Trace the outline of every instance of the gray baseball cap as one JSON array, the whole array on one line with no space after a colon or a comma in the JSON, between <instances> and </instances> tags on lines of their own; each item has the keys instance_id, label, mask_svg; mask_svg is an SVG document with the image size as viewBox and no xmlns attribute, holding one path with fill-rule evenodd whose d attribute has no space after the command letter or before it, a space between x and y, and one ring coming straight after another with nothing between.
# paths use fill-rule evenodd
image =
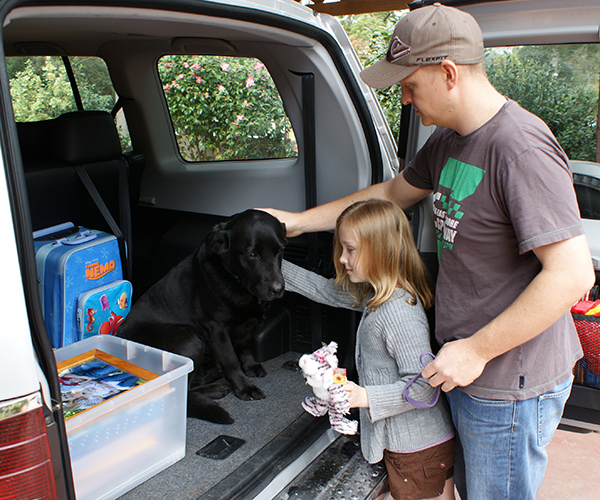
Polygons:
<instances>
[{"instance_id":1,"label":"gray baseball cap","mask_svg":"<svg viewBox=\"0 0 600 500\"><path fill-rule=\"evenodd\" d=\"M388 87L404 79L423 65L439 64L446 59L460 65L476 64L483 61L484 53L483 38L481 30L475 19L469 14L457 9L436 3L430 6L420 8L410 12L398 22L391 38L386 57L363 70L360 75L364 82L375 89Z\"/></svg>"}]
</instances>

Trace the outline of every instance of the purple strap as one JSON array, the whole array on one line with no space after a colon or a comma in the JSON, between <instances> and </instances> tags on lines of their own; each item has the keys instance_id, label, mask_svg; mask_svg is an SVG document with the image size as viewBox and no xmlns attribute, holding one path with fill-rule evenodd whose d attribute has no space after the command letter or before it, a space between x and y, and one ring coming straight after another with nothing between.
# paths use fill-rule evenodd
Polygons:
<instances>
[{"instance_id":1,"label":"purple strap","mask_svg":"<svg viewBox=\"0 0 600 500\"><path fill-rule=\"evenodd\" d=\"M409 396L409 387L421 376L421 372L412 378L406 385L403 391L403 396L406 401L414 407L418 409L424 409L433 407L437 402L439 398L440 392L440 386L436 387L431 401L427 403L415 400ZM427 364L423 361L425 356L431 356L434 360L436 356L429 352L421 353L420 362L424 368Z\"/></svg>"}]
</instances>

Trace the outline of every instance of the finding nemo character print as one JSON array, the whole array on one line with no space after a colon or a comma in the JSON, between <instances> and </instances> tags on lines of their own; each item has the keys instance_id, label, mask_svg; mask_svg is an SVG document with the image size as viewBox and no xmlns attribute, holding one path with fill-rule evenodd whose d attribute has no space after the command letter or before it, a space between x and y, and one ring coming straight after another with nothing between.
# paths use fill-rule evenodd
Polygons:
<instances>
[{"instance_id":1,"label":"finding nemo character print","mask_svg":"<svg viewBox=\"0 0 600 500\"><path fill-rule=\"evenodd\" d=\"M123 292L117 300L117 305L120 309L124 309L123 310L128 308L128 297L126 292Z\"/></svg>"},{"instance_id":2,"label":"finding nemo character print","mask_svg":"<svg viewBox=\"0 0 600 500\"><path fill-rule=\"evenodd\" d=\"M107 295L103 294L99 299L102 311L109 310L109 315L108 319L100 324L98 331L99 334L104 335L115 335L120 325L124 319L123 315L115 314L110 308L110 303ZM93 308L88 308L86 311L86 315L87 323L86 328L88 332L93 332L96 327L95 323L96 319L97 310ZM128 295L125 291L116 300L116 306L123 311L129 307Z\"/></svg>"},{"instance_id":3,"label":"finding nemo character print","mask_svg":"<svg viewBox=\"0 0 600 500\"><path fill-rule=\"evenodd\" d=\"M93 308L88 308L86 312L87 320L87 324L86 328L88 332L92 332L94 328L93 324L95 321L95 315L98 311Z\"/></svg>"},{"instance_id":4,"label":"finding nemo character print","mask_svg":"<svg viewBox=\"0 0 600 500\"><path fill-rule=\"evenodd\" d=\"M437 237L438 260L443 249L452 250L460 222L464 215L461 202L474 193L484 177L485 171L480 168L457 160L453 158L449 158L441 172L438 190L433 197L434 220ZM441 188L445 188L446 194L441 193Z\"/></svg>"}]
</instances>

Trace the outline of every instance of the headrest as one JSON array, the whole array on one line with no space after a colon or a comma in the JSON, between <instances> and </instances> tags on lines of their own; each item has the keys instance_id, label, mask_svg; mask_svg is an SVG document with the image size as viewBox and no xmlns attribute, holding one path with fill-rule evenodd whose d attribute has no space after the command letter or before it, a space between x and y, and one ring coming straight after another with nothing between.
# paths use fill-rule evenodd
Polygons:
<instances>
[{"instance_id":1,"label":"headrest","mask_svg":"<svg viewBox=\"0 0 600 500\"><path fill-rule=\"evenodd\" d=\"M118 133L112 117L109 113L102 111L79 111L64 114L55 119L36 122L17 123L22 154L24 162L37 161L46 161L65 162L69 164L84 164L110 160L121 156L121 148Z\"/></svg>"}]
</instances>

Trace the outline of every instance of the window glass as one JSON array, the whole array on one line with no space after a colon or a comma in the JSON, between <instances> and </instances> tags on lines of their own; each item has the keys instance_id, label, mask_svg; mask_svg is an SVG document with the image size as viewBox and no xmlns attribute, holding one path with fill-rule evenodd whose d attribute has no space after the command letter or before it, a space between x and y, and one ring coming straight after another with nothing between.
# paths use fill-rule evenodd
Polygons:
<instances>
[{"instance_id":1,"label":"window glass","mask_svg":"<svg viewBox=\"0 0 600 500\"><path fill-rule=\"evenodd\" d=\"M65 64L60 56L38 56L34 57L11 57L6 59L14 113L17 122L37 121L55 118L67 112L77 111L77 105L72 87L67 75ZM105 62L99 57L73 57L69 58L84 110L100 110L111 112L118 98L111 81ZM116 123L124 152L132 148L124 116L121 110L116 117Z\"/></svg>"},{"instance_id":2,"label":"window glass","mask_svg":"<svg viewBox=\"0 0 600 500\"><path fill-rule=\"evenodd\" d=\"M545 121L548 125L571 160L578 160L600 162L597 127L598 115L598 97L600 66L600 46L596 44L574 44L494 48L486 49L485 62L488 77L496 89Z\"/></svg>"},{"instance_id":3,"label":"window glass","mask_svg":"<svg viewBox=\"0 0 600 500\"><path fill-rule=\"evenodd\" d=\"M159 60L158 69L181 157L190 162L249 159L286 158L297 156L297 146L290 122L284 110L281 98L269 73L263 63L259 59L220 56L168 55Z\"/></svg>"}]
</instances>

